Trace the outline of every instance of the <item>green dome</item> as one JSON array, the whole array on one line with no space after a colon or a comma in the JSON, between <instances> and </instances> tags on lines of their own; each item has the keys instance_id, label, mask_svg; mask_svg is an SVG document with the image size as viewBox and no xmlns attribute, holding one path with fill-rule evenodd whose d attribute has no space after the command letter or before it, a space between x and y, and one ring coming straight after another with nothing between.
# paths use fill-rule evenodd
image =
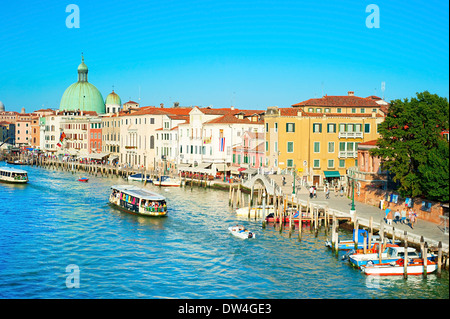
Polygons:
<instances>
[{"instance_id":1,"label":"green dome","mask_svg":"<svg viewBox=\"0 0 450 319\"><path fill-rule=\"evenodd\" d=\"M121 100L119 96L113 91L106 97L105 104L108 105L117 105L121 106Z\"/></svg>"},{"instance_id":2,"label":"green dome","mask_svg":"<svg viewBox=\"0 0 450 319\"><path fill-rule=\"evenodd\" d=\"M78 82L71 85L66 89L62 97L59 110L76 111L74 110L90 111L94 111L98 114L105 114L105 105L101 94L98 89L87 81L88 68L84 62L84 58L82 56L82 63L78 67Z\"/></svg>"}]
</instances>

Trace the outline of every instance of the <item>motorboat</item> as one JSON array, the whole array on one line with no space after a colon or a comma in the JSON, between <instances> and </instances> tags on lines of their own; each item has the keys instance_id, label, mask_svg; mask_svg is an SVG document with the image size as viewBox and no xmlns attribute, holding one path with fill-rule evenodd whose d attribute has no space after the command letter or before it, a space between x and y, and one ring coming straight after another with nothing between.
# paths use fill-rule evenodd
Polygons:
<instances>
[{"instance_id":1,"label":"motorboat","mask_svg":"<svg viewBox=\"0 0 450 319\"><path fill-rule=\"evenodd\" d=\"M152 192L146 189L140 188L134 185L115 185L111 187L112 191L109 198L109 202L113 205L127 212L134 214L146 216L166 216L168 212L167 209L166 198L158 193Z\"/></svg>"},{"instance_id":2,"label":"motorboat","mask_svg":"<svg viewBox=\"0 0 450 319\"><path fill-rule=\"evenodd\" d=\"M404 259L399 259L390 263L376 264L370 263L360 268L362 272L367 275L384 276L388 276L403 275L405 271L404 263ZM424 264L423 259L408 259L408 263L406 266L406 271L407 275L420 275L424 273ZM437 268L436 262L427 259L426 270L427 274L434 272Z\"/></svg>"},{"instance_id":3,"label":"motorboat","mask_svg":"<svg viewBox=\"0 0 450 319\"><path fill-rule=\"evenodd\" d=\"M256 234L252 232L245 228L244 226L240 225L235 225L237 226L232 226L228 228L231 234L242 239L253 238L255 238Z\"/></svg>"},{"instance_id":4,"label":"motorboat","mask_svg":"<svg viewBox=\"0 0 450 319\"><path fill-rule=\"evenodd\" d=\"M86 177L81 177L77 180L81 182L87 183L89 179Z\"/></svg>"},{"instance_id":5,"label":"motorboat","mask_svg":"<svg viewBox=\"0 0 450 319\"><path fill-rule=\"evenodd\" d=\"M19 169L8 167L0 167L0 182L13 183L23 184L28 182L28 175L27 171Z\"/></svg>"},{"instance_id":6,"label":"motorboat","mask_svg":"<svg viewBox=\"0 0 450 319\"><path fill-rule=\"evenodd\" d=\"M268 205L264 207L261 205L257 205L259 206L251 207L249 216L249 209L248 207L242 207L237 209L236 212L236 216L250 217L248 216L253 217L253 219L256 215L257 217L262 216L269 213L273 213L273 209L274 209L273 205Z\"/></svg>"},{"instance_id":7,"label":"motorboat","mask_svg":"<svg viewBox=\"0 0 450 319\"><path fill-rule=\"evenodd\" d=\"M167 187L179 187L181 184L181 180L172 178L172 177L165 175L159 177L155 180L153 180L153 184L156 186Z\"/></svg>"},{"instance_id":8,"label":"motorboat","mask_svg":"<svg viewBox=\"0 0 450 319\"><path fill-rule=\"evenodd\" d=\"M152 180L149 174L143 175L145 174L138 173L136 174L129 175L127 179L130 181L140 181L152 182Z\"/></svg>"},{"instance_id":9,"label":"motorboat","mask_svg":"<svg viewBox=\"0 0 450 319\"><path fill-rule=\"evenodd\" d=\"M405 255L405 247L401 247L395 245L388 247L382 252L381 257L381 264L393 262L397 261L399 259L403 259ZM353 254L348 257L349 261L353 266L358 267L365 266L369 262L375 264L380 264L380 259L378 253L371 253L367 254ZM419 252L413 247L408 247L406 250L409 258L415 259L421 257ZM428 259L432 260L437 256L434 254L428 254Z\"/></svg>"}]
</instances>

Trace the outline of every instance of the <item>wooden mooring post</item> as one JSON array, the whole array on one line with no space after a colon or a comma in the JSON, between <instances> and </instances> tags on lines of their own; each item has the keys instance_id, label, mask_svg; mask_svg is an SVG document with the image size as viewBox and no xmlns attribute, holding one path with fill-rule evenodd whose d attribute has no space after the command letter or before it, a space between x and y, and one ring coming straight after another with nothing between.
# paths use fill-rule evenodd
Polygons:
<instances>
[{"instance_id":1,"label":"wooden mooring post","mask_svg":"<svg viewBox=\"0 0 450 319\"><path fill-rule=\"evenodd\" d=\"M404 267L403 278L406 279L407 279L408 275L407 274L408 256L408 244L407 235L407 231L404 231L404 250L405 248L404 255Z\"/></svg>"},{"instance_id":2,"label":"wooden mooring post","mask_svg":"<svg viewBox=\"0 0 450 319\"><path fill-rule=\"evenodd\" d=\"M438 254L437 259L438 257L437 264L437 275L440 279L441 275L442 259L442 243L443 242L439 241L438 246Z\"/></svg>"}]
</instances>

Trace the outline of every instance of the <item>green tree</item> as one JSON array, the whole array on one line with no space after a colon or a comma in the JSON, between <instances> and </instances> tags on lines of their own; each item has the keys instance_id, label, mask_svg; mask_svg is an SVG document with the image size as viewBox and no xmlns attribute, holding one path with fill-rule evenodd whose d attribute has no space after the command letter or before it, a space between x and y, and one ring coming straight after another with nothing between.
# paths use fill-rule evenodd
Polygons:
<instances>
[{"instance_id":1,"label":"green tree","mask_svg":"<svg viewBox=\"0 0 450 319\"><path fill-rule=\"evenodd\" d=\"M447 99L426 91L418 94L416 98L392 101L387 115L384 122L380 124L379 131L381 136L377 143L378 148L371 150L371 154L381 157L382 167L391 173L395 182L399 183L399 194L404 197L414 197L423 196L428 199L449 202L449 143L442 135L442 130L449 130L449 103Z\"/></svg>"}]
</instances>

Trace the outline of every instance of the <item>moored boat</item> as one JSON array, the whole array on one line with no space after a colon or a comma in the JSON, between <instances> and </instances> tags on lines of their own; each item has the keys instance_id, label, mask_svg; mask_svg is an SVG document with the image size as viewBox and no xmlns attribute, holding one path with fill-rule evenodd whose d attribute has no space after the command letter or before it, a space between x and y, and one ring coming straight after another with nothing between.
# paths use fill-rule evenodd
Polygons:
<instances>
[{"instance_id":1,"label":"moored boat","mask_svg":"<svg viewBox=\"0 0 450 319\"><path fill-rule=\"evenodd\" d=\"M242 239L253 238L257 237L256 236L255 234L244 227L245 226L239 225L235 225L237 226L232 226L228 228L231 234Z\"/></svg>"},{"instance_id":2,"label":"moored boat","mask_svg":"<svg viewBox=\"0 0 450 319\"><path fill-rule=\"evenodd\" d=\"M130 213L146 216L167 216L167 211L166 198L159 194L150 191L146 189L140 188L134 185L115 185L111 187L112 192L109 198L109 202L114 205Z\"/></svg>"},{"instance_id":3,"label":"moored boat","mask_svg":"<svg viewBox=\"0 0 450 319\"><path fill-rule=\"evenodd\" d=\"M89 179L86 177L80 177L78 180L78 181L87 183Z\"/></svg>"},{"instance_id":4,"label":"moored boat","mask_svg":"<svg viewBox=\"0 0 450 319\"><path fill-rule=\"evenodd\" d=\"M367 254L353 254L348 257L349 261L353 266L358 267L364 266L368 263L375 264L380 264L380 259L378 253L371 253ZM405 247L401 247L393 245L384 250L381 255L381 264L393 262L404 258L405 254ZM415 248L409 247L407 249L408 258L415 259L420 258L420 254ZM427 258L430 260L434 259L437 255L429 253Z\"/></svg>"},{"instance_id":5,"label":"moored boat","mask_svg":"<svg viewBox=\"0 0 450 319\"><path fill-rule=\"evenodd\" d=\"M0 182L15 183L27 183L28 181L28 175L27 171L19 169L17 169L9 167L0 167Z\"/></svg>"},{"instance_id":6,"label":"moored boat","mask_svg":"<svg viewBox=\"0 0 450 319\"><path fill-rule=\"evenodd\" d=\"M399 259L393 262L380 264L369 264L360 268L362 272L367 275L383 276L387 276L404 275L404 259ZM422 259L412 259L408 261L406 268L407 275L420 275L424 273L424 264ZM437 267L436 262L431 261L427 259L427 263L426 270L427 274L436 271Z\"/></svg>"},{"instance_id":7,"label":"moored boat","mask_svg":"<svg viewBox=\"0 0 450 319\"><path fill-rule=\"evenodd\" d=\"M133 174L127 177L129 178L126 178L130 181L146 181L151 183L152 181L152 180L149 174L145 175L140 173L136 174Z\"/></svg>"},{"instance_id":8,"label":"moored boat","mask_svg":"<svg viewBox=\"0 0 450 319\"><path fill-rule=\"evenodd\" d=\"M169 176L165 175L159 177L155 180L153 180L153 184L156 186L167 187L179 187L181 184L181 180L175 179Z\"/></svg>"},{"instance_id":9,"label":"moored boat","mask_svg":"<svg viewBox=\"0 0 450 319\"><path fill-rule=\"evenodd\" d=\"M273 205L268 205L264 207L261 205L259 205L255 207L251 207L250 212L250 217L260 216L264 216L269 213L273 213ZM236 210L236 215L239 216L248 217L249 215L249 208L247 207L241 207Z\"/></svg>"}]
</instances>

